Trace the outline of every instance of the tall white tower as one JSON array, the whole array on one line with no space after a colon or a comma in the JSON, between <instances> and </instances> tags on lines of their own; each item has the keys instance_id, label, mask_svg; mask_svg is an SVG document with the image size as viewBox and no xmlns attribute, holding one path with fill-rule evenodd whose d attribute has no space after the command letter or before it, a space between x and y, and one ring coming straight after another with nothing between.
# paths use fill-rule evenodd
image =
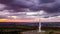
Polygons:
<instances>
[{"instance_id":1,"label":"tall white tower","mask_svg":"<svg viewBox=\"0 0 60 34\"><path fill-rule=\"evenodd\" d=\"M39 31L41 34L41 19L43 18L40 16L38 17L41 17L41 18L39 18ZM44 10L40 10L39 13L39 15L45 14L45 11Z\"/></svg>"}]
</instances>

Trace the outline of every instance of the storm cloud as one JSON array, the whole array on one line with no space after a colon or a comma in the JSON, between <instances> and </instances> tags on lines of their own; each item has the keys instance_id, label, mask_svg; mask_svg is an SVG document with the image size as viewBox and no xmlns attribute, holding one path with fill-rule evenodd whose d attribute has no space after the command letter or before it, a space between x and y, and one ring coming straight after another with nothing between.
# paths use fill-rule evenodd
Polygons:
<instances>
[{"instance_id":1,"label":"storm cloud","mask_svg":"<svg viewBox=\"0 0 60 34\"><path fill-rule=\"evenodd\" d=\"M59 13L60 11L60 0L0 0L0 3L3 4L7 5L9 7L6 9L14 9L15 10L23 8L23 9L26 8L30 9L31 10L38 11L43 10L47 12L48 13L57 13L55 12Z\"/></svg>"}]
</instances>

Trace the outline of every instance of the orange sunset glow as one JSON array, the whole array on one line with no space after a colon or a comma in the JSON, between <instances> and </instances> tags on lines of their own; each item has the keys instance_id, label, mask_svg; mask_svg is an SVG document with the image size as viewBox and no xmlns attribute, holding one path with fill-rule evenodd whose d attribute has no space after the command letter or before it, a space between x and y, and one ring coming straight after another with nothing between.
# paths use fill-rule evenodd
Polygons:
<instances>
[{"instance_id":1,"label":"orange sunset glow","mask_svg":"<svg viewBox=\"0 0 60 34\"><path fill-rule=\"evenodd\" d=\"M38 22L40 20L36 19L0 19L0 22Z\"/></svg>"}]
</instances>

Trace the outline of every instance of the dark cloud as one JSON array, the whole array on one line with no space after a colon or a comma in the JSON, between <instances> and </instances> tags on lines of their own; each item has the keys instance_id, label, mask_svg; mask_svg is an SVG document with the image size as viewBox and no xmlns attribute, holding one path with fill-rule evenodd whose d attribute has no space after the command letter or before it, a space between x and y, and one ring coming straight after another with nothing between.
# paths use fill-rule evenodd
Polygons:
<instances>
[{"instance_id":1,"label":"dark cloud","mask_svg":"<svg viewBox=\"0 0 60 34\"><path fill-rule=\"evenodd\" d=\"M4 9L12 10L12 9L16 11L17 12L22 11L26 8L27 8L31 7L34 3L33 2L35 1L30 0L32 1L28 0L0 0L0 4L3 4L8 6L3 8L6 8Z\"/></svg>"},{"instance_id":2,"label":"dark cloud","mask_svg":"<svg viewBox=\"0 0 60 34\"><path fill-rule=\"evenodd\" d=\"M60 12L60 0L0 0L0 3L3 4L7 5L9 7L5 9L12 9L17 10L23 8L23 9L28 8L28 9L37 11L40 10L44 10L49 13L53 13Z\"/></svg>"},{"instance_id":3,"label":"dark cloud","mask_svg":"<svg viewBox=\"0 0 60 34\"><path fill-rule=\"evenodd\" d=\"M53 13L60 12L60 0L56 0L53 2L49 3L45 3L41 4L42 11L43 10L44 10L48 12L49 13Z\"/></svg>"}]
</instances>

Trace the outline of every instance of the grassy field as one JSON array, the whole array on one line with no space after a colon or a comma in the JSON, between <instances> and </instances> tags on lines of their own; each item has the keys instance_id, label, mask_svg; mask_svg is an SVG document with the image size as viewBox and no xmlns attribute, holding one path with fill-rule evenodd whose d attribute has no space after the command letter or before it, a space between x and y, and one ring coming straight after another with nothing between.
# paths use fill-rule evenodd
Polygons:
<instances>
[{"instance_id":1,"label":"grassy field","mask_svg":"<svg viewBox=\"0 0 60 34\"><path fill-rule=\"evenodd\" d=\"M56 28L50 27L51 28L48 27L44 27L46 28L42 28L42 30L46 31L41 34L60 34L60 28Z\"/></svg>"}]
</instances>

